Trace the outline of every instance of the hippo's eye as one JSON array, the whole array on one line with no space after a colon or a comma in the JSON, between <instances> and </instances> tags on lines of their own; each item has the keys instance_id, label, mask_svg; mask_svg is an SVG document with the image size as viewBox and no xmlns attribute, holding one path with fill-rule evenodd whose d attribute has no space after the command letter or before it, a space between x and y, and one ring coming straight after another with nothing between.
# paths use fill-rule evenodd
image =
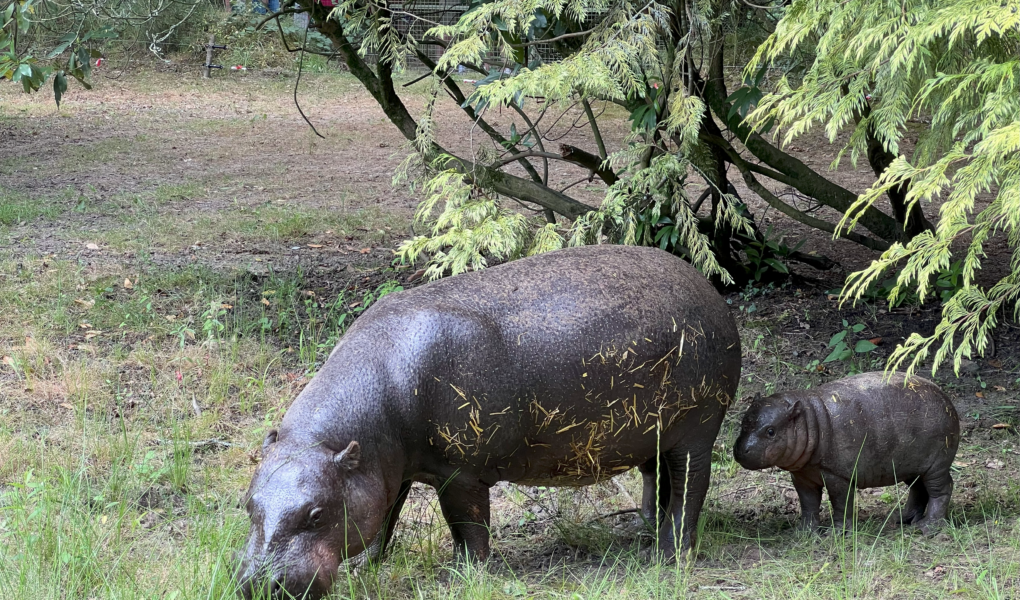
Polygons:
<instances>
[{"instance_id":1,"label":"hippo's eye","mask_svg":"<svg viewBox=\"0 0 1020 600\"><path fill-rule=\"evenodd\" d=\"M775 435L775 429L771 427L767 429L767 432L766 432L769 437L774 437Z\"/></svg>"},{"instance_id":2,"label":"hippo's eye","mask_svg":"<svg viewBox=\"0 0 1020 600\"><path fill-rule=\"evenodd\" d=\"M321 507L316 507L311 510L309 514L308 521L309 525L313 527L317 526L320 524L322 513L323 511Z\"/></svg>"}]
</instances>

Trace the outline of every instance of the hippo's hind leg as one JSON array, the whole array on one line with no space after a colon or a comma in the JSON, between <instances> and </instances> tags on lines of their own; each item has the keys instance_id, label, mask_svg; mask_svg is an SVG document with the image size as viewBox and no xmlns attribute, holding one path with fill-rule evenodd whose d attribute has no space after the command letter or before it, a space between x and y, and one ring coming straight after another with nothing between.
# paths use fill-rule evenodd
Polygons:
<instances>
[{"instance_id":1,"label":"hippo's hind leg","mask_svg":"<svg viewBox=\"0 0 1020 600\"><path fill-rule=\"evenodd\" d=\"M455 553L458 559L467 558L480 561L487 560L489 553L489 534L490 512L489 489L478 480L462 474L449 478L438 490L440 506L444 517L451 531Z\"/></svg>"},{"instance_id":2,"label":"hippo's hind leg","mask_svg":"<svg viewBox=\"0 0 1020 600\"><path fill-rule=\"evenodd\" d=\"M925 514L929 501L929 494L921 478L915 478L909 485L908 498L900 516L900 521L901 525L907 525L919 522Z\"/></svg>"},{"instance_id":3,"label":"hippo's hind leg","mask_svg":"<svg viewBox=\"0 0 1020 600\"><path fill-rule=\"evenodd\" d=\"M948 507L954 485L948 464L945 468L931 471L921 476L920 482L924 487L929 497L924 517L914 522L925 535L929 534L932 528L944 520L948 512Z\"/></svg>"},{"instance_id":4,"label":"hippo's hind leg","mask_svg":"<svg viewBox=\"0 0 1020 600\"><path fill-rule=\"evenodd\" d=\"M702 444L705 448L687 448L682 445L663 453L669 471L671 496L666 519L659 528L657 539L657 552L667 560L673 560L677 553L683 553L691 549L696 541L698 519L709 487L710 479L712 449L710 445Z\"/></svg>"},{"instance_id":5,"label":"hippo's hind leg","mask_svg":"<svg viewBox=\"0 0 1020 600\"><path fill-rule=\"evenodd\" d=\"M663 455L659 455L650 459L638 467L643 477L643 487L641 513L647 523L656 528L660 526L668 509L671 497L671 486L668 463Z\"/></svg>"}]
</instances>

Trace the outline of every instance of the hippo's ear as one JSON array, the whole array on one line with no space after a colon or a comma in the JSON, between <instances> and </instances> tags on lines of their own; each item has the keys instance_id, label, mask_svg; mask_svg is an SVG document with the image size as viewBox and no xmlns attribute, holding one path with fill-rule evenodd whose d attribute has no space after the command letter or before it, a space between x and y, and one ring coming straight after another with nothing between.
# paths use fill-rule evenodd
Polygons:
<instances>
[{"instance_id":1,"label":"hippo's ear","mask_svg":"<svg viewBox=\"0 0 1020 600\"><path fill-rule=\"evenodd\" d=\"M789 408L788 417L791 420L798 418L802 414L803 410L802 403L800 399L792 401L788 401Z\"/></svg>"},{"instance_id":2,"label":"hippo's ear","mask_svg":"<svg viewBox=\"0 0 1020 600\"><path fill-rule=\"evenodd\" d=\"M760 401L762 397L760 393L758 392L757 391L752 399L752 404L756 404Z\"/></svg>"},{"instance_id":3,"label":"hippo's ear","mask_svg":"<svg viewBox=\"0 0 1020 600\"><path fill-rule=\"evenodd\" d=\"M351 441L347 448L334 456L334 463L339 467L345 470L352 470L358 467L361 457L360 444L356 441Z\"/></svg>"},{"instance_id":4,"label":"hippo's ear","mask_svg":"<svg viewBox=\"0 0 1020 600\"><path fill-rule=\"evenodd\" d=\"M270 429L265 436L262 447L263 454L268 449L270 445L276 443L278 436L278 429Z\"/></svg>"}]
</instances>

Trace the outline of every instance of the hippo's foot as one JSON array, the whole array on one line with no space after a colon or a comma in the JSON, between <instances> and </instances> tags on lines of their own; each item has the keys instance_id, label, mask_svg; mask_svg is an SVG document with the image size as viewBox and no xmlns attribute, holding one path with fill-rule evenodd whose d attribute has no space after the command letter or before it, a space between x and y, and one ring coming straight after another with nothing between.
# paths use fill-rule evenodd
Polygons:
<instances>
[{"instance_id":1,"label":"hippo's foot","mask_svg":"<svg viewBox=\"0 0 1020 600\"><path fill-rule=\"evenodd\" d=\"M914 524L921 532L926 537L931 536L938 533L941 528L945 523L945 518L932 518L930 519L926 517L915 521Z\"/></svg>"},{"instance_id":2,"label":"hippo's foot","mask_svg":"<svg viewBox=\"0 0 1020 600\"><path fill-rule=\"evenodd\" d=\"M684 560L692 559L692 554L689 548L676 548L671 543L667 545L660 542L658 545L654 543L650 546L643 548L639 553L640 560L644 562L655 562L665 565L671 565L676 563L677 559Z\"/></svg>"},{"instance_id":3,"label":"hippo's foot","mask_svg":"<svg viewBox=\"0 0 1020 600\"><path fill-rule=\"evenodd\" d=\"M802 513L801 517L796 528L798 531L816 533L819 527L819 517L818 513Z\"/></svg>"}]
</instances>

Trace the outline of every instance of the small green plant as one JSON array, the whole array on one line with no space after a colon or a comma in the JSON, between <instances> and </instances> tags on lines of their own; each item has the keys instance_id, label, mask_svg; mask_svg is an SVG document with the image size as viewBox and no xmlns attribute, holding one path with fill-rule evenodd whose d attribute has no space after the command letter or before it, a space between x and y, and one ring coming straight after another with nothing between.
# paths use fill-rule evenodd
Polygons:
<instances>
[{"instance_id":1,"label":"small green plant","mask_svg":"<svg viewBox=\"0 0 1020 600\"><path fill-rule=\"evenodd\" d=\"M851 362L856 358L867 354L878 347L869 340L859 340L852 347L849 338L863 331L866 327L862 322L851 326L847 320L842 320L843 329L832 336L828 342L827 349L831 349L824 361L812 360L805 368L810 371L821 370L821 365L837 361ZM852 367L852 371L857 370Z\"/></svg>"},{"instance_id":2,"label":"small green plant","mask_svg":"<svg viewBox=\"0 0 1020 600\"><path fill-rule=\"evenodd\" d=\"M803 245L806 240L802 240L792 248L783 243L783 239L777 240L772 239L772 229L770 226L764 236L749 243L743 248L748 260L748 266L754 281L759 282L770 270L783 275L789 275L789 267L780 259L787 259Z\"/></svg>"},{"instance_id":3,"label":"small green plant","mask_svg":"<svg viewBox=\"0 0 1020 600\"><path fill-rule=\"evenodd\" d=\"M225 327L224 321L228 306L215 299L210 302L209 307L203 314L203 331L205 332L207 340L212 341L218 340Z\"/></svg>"}]
</instances>

